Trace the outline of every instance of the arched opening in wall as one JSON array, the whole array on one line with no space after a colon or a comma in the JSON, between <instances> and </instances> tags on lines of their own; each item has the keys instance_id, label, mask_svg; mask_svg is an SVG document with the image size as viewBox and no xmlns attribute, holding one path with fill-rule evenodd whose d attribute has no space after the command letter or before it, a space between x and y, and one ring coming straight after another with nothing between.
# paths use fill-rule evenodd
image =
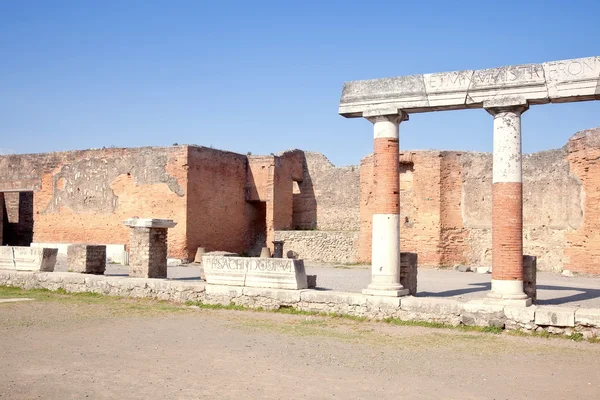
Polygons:
<instances>
[{"instance_id":1,"label":"arched opening in wall","mask_svg":"<svg viewBox=\"0 0 600 400\"><path fill-rule=\"evenodd\" d=\"M8 192L2 193L2 216L1 220L2 230L2 245L17 246L30 246L33 240L34 217L33 210L33 191L24 191L22 192Z\"/></svg>"}]
</instances>

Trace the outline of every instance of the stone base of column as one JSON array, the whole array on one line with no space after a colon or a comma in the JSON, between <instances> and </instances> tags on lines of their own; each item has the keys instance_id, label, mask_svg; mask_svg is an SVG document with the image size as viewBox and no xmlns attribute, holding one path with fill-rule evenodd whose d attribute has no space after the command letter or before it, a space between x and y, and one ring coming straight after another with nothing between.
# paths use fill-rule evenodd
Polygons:
<instances>
[{"instance_id":1,"label":"stone base of column","mask_svg":"<svg viewBox=\"0 0 600 400\"><path fill-rule=\"evenodd\" d=\"M484 303L493 304L498 304L522 306L529 306L532 304L532 300L523 292L523 281L517 280L491 280L492 289L490 293L488 293L487 297L484 301Z\"/></svg>"},{"instance_id":2,"label":"stone base of column","mask_svg":"<svg viewBox=\"0 0 600 400\"><path fill-rule=\"evenodd\" d=\"M374 296L395 297L409 296L409 290L407 289L392 290L388 290L372 289L368 288L362 290L362 294L365 295Z\"/></svg>"}]
</instances>

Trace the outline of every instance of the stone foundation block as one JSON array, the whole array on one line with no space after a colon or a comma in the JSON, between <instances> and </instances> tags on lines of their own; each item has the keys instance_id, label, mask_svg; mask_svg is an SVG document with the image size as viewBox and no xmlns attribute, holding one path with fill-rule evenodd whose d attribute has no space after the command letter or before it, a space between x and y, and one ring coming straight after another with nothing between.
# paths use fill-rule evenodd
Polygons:
<instances>
[{"instance_id":1,"label":"stone foundation block","mask_svg":"<svg viewBox=\"0 0 600 400\"><path fill-rule=\"evenodd\" d=\"M317 303L348 304L349 305L366 305L367 301L366 297L358 293L354 293L331 291L325 291L307 290L301 292L301 298L302 302Z\"/></svg>"},{"instance_id":2,"label":"stone foundation block","mask_svg":"<svg viewBox=\"0 0 600 400\"><path fill-rule=\"evenodd\" d=\"M308 284L304 264L302 260L275 258L222 257L205 255L202 260L207 284L286 289L308 289Z\"/></svg>"},{"instance_id":3,"label":"stone foundation block","mask_svg":"<svg viewBox=\"0 0 600 400\"><path fill-rule=\"evenodd\" d=\"M416 295L417 291L418 260L418 256L417 253L401 252L400 257L400 283L404 288L408 289L410 295Z\"/></svg>"},{"instance_id":4,"label":"stone foundation block","mask_svg":"<svg viewBox=\"0 0 600 400\"><path fill-rule=\"evenodd\" d=\"M402 310L435 315L449 314L458 315L463 311L464 306L461 302L452 299L438 298L421 298L409 296L401 299L401 303L400 305Z\"/></svg>"},{"instance_id":5,"label":"stone foundation block","mask_svg":"<svg viewBox=\"0 0 600 400\"><path fill-rule=\"evenodd\" d=\"M74 272L103 275L106 267L106 246L99 245L73 244L68 246L67 253L67 257L69 269Z\"/></svg>"},{"instance_id":6,"label":"stone foundation block","mask_svg":"<svg viewBox=\"0 0 600 400\"><path fill-rule=\"evenodd\" d=\"M500 327L504 327L505 320L504 307L503 305L490 304L486 304L481 301L475 301L469 302L464 304L464 310L462 314L462 322L466 325L488 327L486 326Z\"/></svg>"},{"instance_id":7,"label":"stone foundation block","mask_svg":"<svg viewBox=\"0 0 600 400\"><path fill-rule=\"evenodd\" d=\"M535 320L535 315L536 307L534 306L527 307L511 306L504 306L504 313L507 319L521 324L532 324Z\"/></svg>"},{"instance_id":8,"label":"stone foundation block","mask_svg":"<svg viewBox=\"0 0 600 400\"><path fill-rule=\"evenodd\" d=\"M531 301L535 304L537 300L537 289L536 285L537 273L537 257L533 256L525 255L523 257L523 281L524 291L527 296L533 300Z\"/></svg>"},{"instance_id":9,"label":"stone foundation block","mask_svg":"<svg viewBox=\"0 0 600 400\"><path fill-rule=\"evenodd\" d=\"M308 288L312 289L316 288L317 284L317 275L307 275L307 284Z\"/></svg>"},{"instance_id":10,"label":"stone foundation block","mask_svg":"<svg viewBox=\"0 0 600 400\"><path fill-rule=\"evenodd\" d=\"M576 309L567 307L539 306L535 312L535 324L547 326L568 327L575 327L575 315Z\"/></svg>"},{"instance_id":11,"label":"stone foundation block","mask_svg":"<svg viewBox=\"0 0 600 400\"><path fill-rule=\"evenodd\" d=\"M575 313L575 322L577 325L581 325L600 328L600 309L578 309Z\"/></svg>"},{"instance_id":12,"label":"stone foundation block","mask_svg":"<svg viewBox=\"0 0 600 400\"><path fill-rule=\"evenodd\" d=\"M36 271L53 272L55 267L58 249L52 248L42 248L13 246L0 246L0 269L10 269L22 271Z\"/></svg>"}]
</instances>

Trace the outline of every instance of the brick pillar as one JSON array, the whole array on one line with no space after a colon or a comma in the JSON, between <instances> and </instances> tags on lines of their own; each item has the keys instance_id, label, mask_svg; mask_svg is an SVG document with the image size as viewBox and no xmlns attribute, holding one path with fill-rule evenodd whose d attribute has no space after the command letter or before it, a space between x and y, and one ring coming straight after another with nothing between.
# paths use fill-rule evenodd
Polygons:
<instances>
[{"instance_id":1,"label":"brick pillar","mask_svg":"<svg viewBox=\"0 0 600 400\"><path fill-rule=\"evenodd\" d=\"M171 220L153 219L144 219L133 218L123 222L131 228L130 237L129 255L130 277L159 278L167 278L167 229L173 227L177 224Z\"/></svg>"},{"instance_id":2,"label":"brick pillar","mask_svg":"<svg viewBox=\"0 0 600 400\"><path fill-rule=\"evenodd\" d=\"M522 235L523 217L521 130L521 115L528 107L520 105L516 106L487 108L487 110L494 118L493 155L492 219L492 289L488 296L495 299L529 303L523 289L523 239Z\"/></svg>"},{"instance_id":3,"label":"brick pillar","mask_svg":"<svg viewBox=\"0 0 600 400\"><path fill-rule=\"evenodd\" d=\"M363 294L371 295L399 297L408 294L408 289L404 288L400 282L400 223L399 219L400 209L399 180L399 124L406 115L403 113L394 115L375 116L368 119L374 124L374 213L372 219L372 281L368 288L363 290Z\"/></svg>"}]
</instances>

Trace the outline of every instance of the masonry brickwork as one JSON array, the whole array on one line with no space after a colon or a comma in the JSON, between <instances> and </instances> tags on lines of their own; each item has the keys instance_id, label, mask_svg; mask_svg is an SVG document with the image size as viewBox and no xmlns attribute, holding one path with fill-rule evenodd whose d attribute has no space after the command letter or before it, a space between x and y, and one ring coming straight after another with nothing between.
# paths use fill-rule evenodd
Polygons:
<instances>
[{"instance_id":1,"label":"masonry brickwork","mask_svg":"<svg viewBox=\"0 0 600 400\"><path fill-rule=\"evenodd\" d=\"M269 156L249 156L197 146L176 146L163 148L104 149L38 154L0 156L0 192L4 201L2 208L2 243L27 245L31 242L129 244L129 231L121 222L132 217L170 219L178 223L169 233L169 257L192 260L198 247L239 253L269 245L277 237L287 236L285 248L295 251L300 258L341 262L370 262L372 217L375 210L373 155L362 158L360 166L335 167L322 154L292 150ZM399 171L401 251L418 253L420 267L464 265L492 266L492 156L488 153L445 151L401 151L398 156ZM568 270L586 273L600 273L600 127L575 134L564 148L523 155L523 253L537 256L537 266L543 270ZM356 234L355 249L349 248ZM340 237L337 248L331 240Z\"/></svg>"}]
</instances>

